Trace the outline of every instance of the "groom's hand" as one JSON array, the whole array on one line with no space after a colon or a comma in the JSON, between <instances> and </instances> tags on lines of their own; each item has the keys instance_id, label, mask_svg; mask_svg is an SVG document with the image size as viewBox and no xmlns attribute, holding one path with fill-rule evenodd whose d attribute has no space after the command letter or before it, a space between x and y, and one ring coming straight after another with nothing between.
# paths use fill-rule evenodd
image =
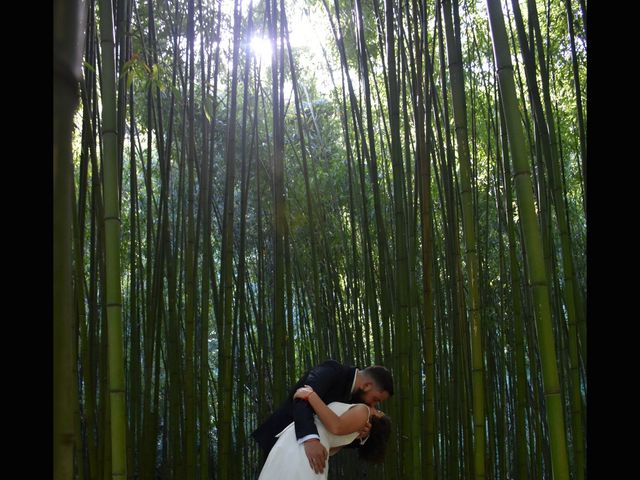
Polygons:
<instances>
[{"instance_id":1,"label":"groom's hand","mask_svg":"<svg viewBox=\"0 0 640 480\"><path fill-rule=\"evenodd\" d=\"M323 473L328 453L324 446L320 442L318 439L311 439L304 442L304 448L311 467L313 471L317 474Z\"/></svg>"}]
</instances>

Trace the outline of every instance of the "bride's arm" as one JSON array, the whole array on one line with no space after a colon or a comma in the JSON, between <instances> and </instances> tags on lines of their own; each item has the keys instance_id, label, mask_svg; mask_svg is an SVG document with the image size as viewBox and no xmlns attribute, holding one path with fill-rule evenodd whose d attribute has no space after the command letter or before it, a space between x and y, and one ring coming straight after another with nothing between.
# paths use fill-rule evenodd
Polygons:
<instances>
[{"instance_id":1,"label":"bride's arm","mask_svg":"<svg viewBox=\"0 0 640 480\"><path fill-rule=\"evenodd\" d=\"M310 387L305 387L297 390L293 398L300 398L307 401L314 410L328 431L337 435L342 435L352 433L358 431L368 422L369 411L365 404L359 404L351 408L340 416L336 415Z\"/></svg>"}]
</instances>

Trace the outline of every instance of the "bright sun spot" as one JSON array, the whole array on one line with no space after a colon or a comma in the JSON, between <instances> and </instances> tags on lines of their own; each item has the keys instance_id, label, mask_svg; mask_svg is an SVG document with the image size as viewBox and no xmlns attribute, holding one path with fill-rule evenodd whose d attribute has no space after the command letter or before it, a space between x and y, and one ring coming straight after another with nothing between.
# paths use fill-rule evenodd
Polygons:
<instances>
[{"instance_id":1,"label":"bright sun spot","mask_svg":"<svg viewBox=\"0 0 640 480\"><path fill-rule=\"evenodd\" d=\"M272 56L272 44L271 39L257 36L251 39L250 43L250 47L257 60L261 65L262 67L266 67L271 64Z\"/></svg>"},{"instance_id":2,"label":"bright sun spot","mask_svg":"<svg viewBox=\"0 0 640 480\"><path fill-rule=\"evenodd\" d=\"M298 68L309 71L317 90L325 93L331 90L332 84L327 65L323 48L328 49L328 54L332 69L339 72L339 61L336 54L334 59L330 46L333 42L333 36L324 11L318 6L302 5L295 0L285 0L287 4L286 8L288 20L288 37ZM267 30L256 29L249 40L250 51L260 69L267 69L271 67L274 44L270 38ZM222 7L225 14L232 18L234 0L222 0ZM241 0L242 15L246 21L250 0ZM231 40L229 31L223 31L221 45L229 45ZM254 22L254 27L260 19L254 16L262 0L253 0ZM288 62L288 53L285 53L285 61Z\"/></svg>"}]
</instances>

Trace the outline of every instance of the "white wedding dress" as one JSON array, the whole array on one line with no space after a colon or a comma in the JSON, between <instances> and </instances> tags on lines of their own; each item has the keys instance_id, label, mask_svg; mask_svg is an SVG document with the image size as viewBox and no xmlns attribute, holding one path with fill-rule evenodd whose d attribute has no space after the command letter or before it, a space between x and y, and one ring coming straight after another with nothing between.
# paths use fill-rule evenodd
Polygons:
<instances>
[{"instance_id":1,"label":"white wedding dress","mask_svg":"<svg viewBox=\"0 0 640 480\"><path fill-rule=\"evenodd\" d=\"M327 479L329 467L328 456L323 474L317 474L312 470L305 452L303 444L298 444L295 432L295 425L293 421L281 432L277 435L278 439L268 456L261 472L258 480L314 480ZM334 435L328 431L318 417L314 414L314 419L322 445L329 451L330 448L343 446L351 443L357 438L358 432L342 435ZM355 404L351 404L339 402L333 402L327 405L339 417Z\"/></svg>"}]
</instances>

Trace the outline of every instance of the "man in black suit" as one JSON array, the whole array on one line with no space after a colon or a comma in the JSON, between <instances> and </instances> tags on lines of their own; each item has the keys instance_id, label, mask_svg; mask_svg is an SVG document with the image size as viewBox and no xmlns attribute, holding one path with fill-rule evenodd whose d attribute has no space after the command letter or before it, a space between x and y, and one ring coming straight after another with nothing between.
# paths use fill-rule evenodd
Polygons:
<instances>
[{"instance_id":1,"label":"man in black suit","mask_svg":"<svg viewBox=\"0 0 640 480\"><path fill-rule=\"evenodd\" d=\"M294 420L296 435L299 443L304 443L305 452L311 467L316 473L323 473L328 451L321 445L313 417L314 411L308 403L299 399L293 400L293 395L298 388L309 384L326 404L336 401L347 403L365 403L374 407L378 402L385 401L393 394L393 380L390 372L384 366L370 366L361 371L355 367L343 365L334 360L329 360L311 369L293 387L284 403L261 425L252 434L267 456L277 440L276 435ZM361 442L366 441L371 426L369 422L360 435Z\"/></svg>"}]
</instances>

